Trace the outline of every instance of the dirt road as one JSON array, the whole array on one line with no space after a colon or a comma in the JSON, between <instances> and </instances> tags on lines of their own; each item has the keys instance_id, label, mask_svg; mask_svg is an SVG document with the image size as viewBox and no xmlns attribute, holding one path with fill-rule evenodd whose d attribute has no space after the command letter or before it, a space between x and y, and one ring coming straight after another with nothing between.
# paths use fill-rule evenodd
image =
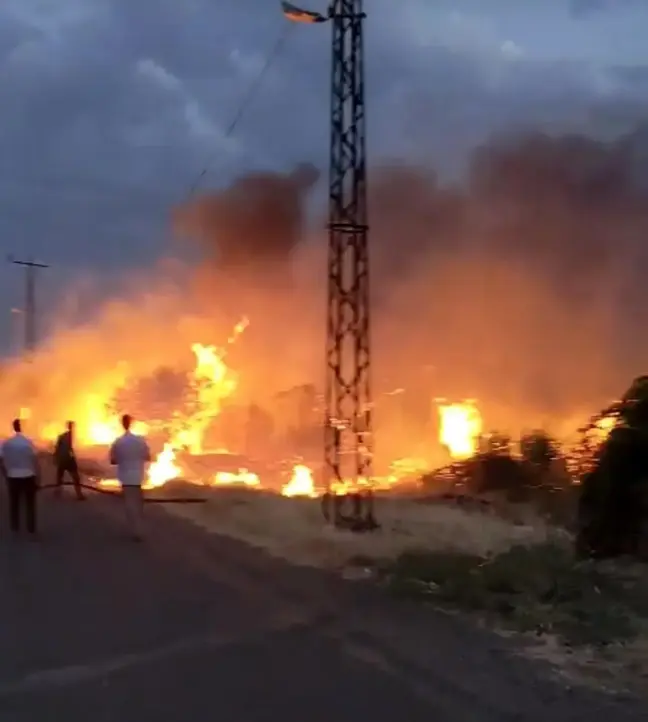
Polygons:
<instances>
[{"instance_id":1,"label":"dirt road","mask_svg":"<svg viewBox=\"0 0 648 722\"><path fill-rule=\"evenodd\" d=\"M68 722L168 722L212 720L343 722L360 719L389 722L402 718L409 722L534 721L628 722L646 718L640 704L552 684L544 668L512 656L502 642L460 620L389 601L375 591L316 572L287 566L230 540L211 536L150 506L148 540L139 546L124 538L118 501L95 496L81 504L69 497L58 502L44 491L41 502L43 539L37 543L9 539L3 517L0 538L0 719L20 722L64 719Z\"/></svg>"}]
</instances>

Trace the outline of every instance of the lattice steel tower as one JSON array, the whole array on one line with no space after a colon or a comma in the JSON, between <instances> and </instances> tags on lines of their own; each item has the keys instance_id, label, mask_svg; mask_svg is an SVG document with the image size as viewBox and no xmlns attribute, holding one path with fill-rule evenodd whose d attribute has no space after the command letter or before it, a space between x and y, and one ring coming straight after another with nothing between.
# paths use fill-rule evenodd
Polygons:
<instances>
[{"instance_id":1,"label":"lattice steel tower","mask_svg":"<svg viewBox=\"0 0 648 722\"><path fill-rule=\"evenodd\" d=\"M351 510L347 511L339 503L334 505L335 522L346 518L357 524L373 521L371 489L373 478L370 318L368 219L366 192L366 129L363 32L363 0L334 0L330 12L332 27L332 56L329 203L329 237L327 323L325 465L329 484L350 483L356 492Z\"/></svg>"},{"instance_id":2,"label":"lattice steel tower","mask_svg":"<svg viewBox=\"0 0 648 722\"><path fill-rule=\"evenodd\" d=\"M282 3L285 15L293 21L312 23L331 21L332 31L331 119L329 185L329 233L325 413L325 484L329 490L323 500L324 514L338 525L360 531L375 528L372 491L373 477L370 318L368 223L366 192L366 141L364 85L363 0L332 0L326 16L298 8L286 2ZM351 493L343 495L334 493L337 487L350 488Z\"/></svg>"}]
</instances>

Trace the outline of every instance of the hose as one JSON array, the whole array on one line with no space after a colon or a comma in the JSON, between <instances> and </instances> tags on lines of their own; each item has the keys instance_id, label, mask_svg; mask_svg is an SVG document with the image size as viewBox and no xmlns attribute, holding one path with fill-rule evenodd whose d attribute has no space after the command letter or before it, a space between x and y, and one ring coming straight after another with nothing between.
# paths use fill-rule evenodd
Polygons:
<instances>
[{"instance_id":1,"label":"hose","mask_svg":"<svg viewBox=\"0 0 648 722\"><path fill-rule=\"evenodd\" d=\"M183 497L147 498L144 493L144 503L163 503L182 504L205 503L209 500L205 497ZM112 490L103 489L96 485L81 483L80 487L86 490L105 495L119 498L123 496L120 489ZM61 486L75 486L70 482L65 482L61 485L51 483L39 486L38 491L43 491L48 489L61 488Z\"/></svg>"}]
</instances>

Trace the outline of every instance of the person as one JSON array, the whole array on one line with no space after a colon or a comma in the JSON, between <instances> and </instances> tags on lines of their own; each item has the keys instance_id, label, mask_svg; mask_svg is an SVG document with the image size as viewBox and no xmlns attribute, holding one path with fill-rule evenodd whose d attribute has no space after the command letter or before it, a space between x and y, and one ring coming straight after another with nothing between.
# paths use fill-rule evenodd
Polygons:
<instances>
[{"instance_id":1,"label":"person","mask_svg":"<svg viewBox=\"0 0 648 722\"><path fill-rule=\"evenodd\" d=\"M56 490L58 497L62 494L64 479L66 472L71 478L74 486L76 497L79 501L85 500L82 490L80 476L77 462L74 450L74 421L68 421L66 425L67 430L58 436L55 447L54 454L54 458L56 469Z\"/></svg>"},{"instance_id":2,"label":"person","mask_svg":"<svg viewBox=\"0 0 648 722\"><path fill-rule=\"evenodd\" d=\"M33 536L36 534L36 502L39 480L39 467L36 449L31 440L23 434L21 419L15 419L12 423L14 435L5 441L0 449L0 461L3 474L6 480L8 492L10 527L13 533L19 533L21 525L21 509L24 505L26 520L26 527L29 534Z\"/></svg>"},{"instance_id":3,"label":"person","mask_svg":"<svg viewBox=\"0 0 648 722\"><path fill-rule=\"evenodd\" d=\"M126 518L132 537L136 541L142 541L143 523L143 496L142 487L146 476L147 465L151 460L151 453L147 442L143 437L135 434L131 430L133 419L128 413L122 417L123 434L114 441L110 448L110 464L117 467L117 477L122 489Z\"/></svg>"}]
</instances>

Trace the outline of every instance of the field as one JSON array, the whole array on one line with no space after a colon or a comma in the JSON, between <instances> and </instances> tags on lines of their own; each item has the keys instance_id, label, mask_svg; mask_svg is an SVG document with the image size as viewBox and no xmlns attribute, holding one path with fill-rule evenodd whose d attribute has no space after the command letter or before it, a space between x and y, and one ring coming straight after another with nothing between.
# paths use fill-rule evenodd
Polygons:
<instances>
[{"instance_id":1,"label":"field","mask_svg":"<svg viewBox=\"0 0 648 722\"><path fill-rule=\"evenodd\" d=\"M209 532L234 538L295 564L334 570L351 578L384 586L387 593L419 600L423 604L468 616L476 623L518 638L525 653L546 658L571 679L603 686L648 688L648 576L642 565L618 562L579 562L573 557L571 533L554 525L527 504L523 505L448 502L386 496L378 500L377 507L381 530L366 535L336 530L324 524L317 499L288 499L269 493L239 489L207 490L208 500L205 504L163 505L167 512L181 516ZM188 490L186 484L172 483L152 493L158 496L175 496ZM192 495L206 493L198 487L188 487Z\"/></svg>"}]
</instances>

